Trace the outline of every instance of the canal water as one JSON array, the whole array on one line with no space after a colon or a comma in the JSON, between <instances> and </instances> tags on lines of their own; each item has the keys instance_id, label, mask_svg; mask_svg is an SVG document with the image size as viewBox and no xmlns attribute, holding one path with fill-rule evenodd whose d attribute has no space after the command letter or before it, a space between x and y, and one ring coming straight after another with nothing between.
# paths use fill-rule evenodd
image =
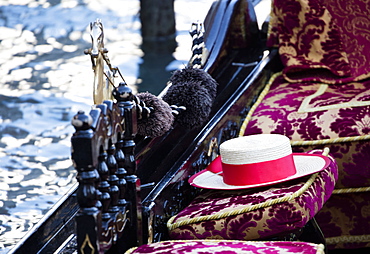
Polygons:
<instances>
[{"instance_id":1,"label":"canal water","mask_svg":"<svg viewBox=\"0 0 370 254\"><path fill-rule=\"evenodd\" d=\"M145 64L145 57L141 49L140 24L138 15L140 0L0 0L0 253L7 253L11 248L57 201L75 182L75 173L70 158L70 139L74 130L69 121L80 108L88 112L92 103L92 84L93 74L89 57L82 52L90 46L89 23L100 17L104 25L105 43L112 64L119 67L127 83L136 91L148 91L155 94L163 88L172 71L185 65L190 56L191 41L188 31L192 22L203 19L213 0L175 0L175 4L177 35L176 40L178 45L174 53L169 57L159 58L157 64L161 68L150 69L150 65ZM149 76L156 77L155 81L148 82Z\"/></svg>"}]
</instances>

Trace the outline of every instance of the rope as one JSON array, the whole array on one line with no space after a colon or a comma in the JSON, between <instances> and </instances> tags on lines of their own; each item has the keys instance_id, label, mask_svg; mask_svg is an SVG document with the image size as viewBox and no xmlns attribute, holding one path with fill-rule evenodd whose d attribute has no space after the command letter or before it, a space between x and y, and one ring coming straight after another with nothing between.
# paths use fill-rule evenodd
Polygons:
<instances>
[{"instance_id":1,"label":"rope","mask_svg":"<svg viewBox=\"0 0 370 254\"><path fill-rule=\"evenodd\" d=\"M317 250L316 254L324 254L325 252L325 246L324 245L320 243L320 244L317 245Z\"/></svg>"},{"instance_id":2,"label":"rope","mask_svg":"<svg viewBox=\"0 0 370 254\"><path fill-rule=\"evenodd\" d=\"M192 46L191 50L193 54L191 60L190 58L189 64L193 66L193 68L194 68L198 69L202 67L202 65L203 49L205 45L204 43L203 30L203 24L199 22L197 23L193 23L190 31L189 32L192 38Z\"/></svg>"},{"instance_id":3,"label":"rope","mask_svg":"<svg viewBox=\"0 0 370 254\"><path fill-rule=\"evenodd\" d=\"M282 197L270 200L241 209L235 210L228 212L218 213L211 215L201 216L174 223L172 222L176 219L176 215L172 217L168 220L167 225L168 229L171 230L186 225L204 221L213 220L217 220L231 216L238 215L245 213L262 208L268 207L276 204L284 202L293 200L294 198L298 197L304 193L313 183L316 179L319 173L314 173L308 180L300 189L295 192L291 194L286 195ZM321 154L327 157L330 151L326 146Z\"/></svg>"},{"instance_id":4,"label":"rope","mask_svg":"<svg viewBox=\"0 0 370 254\"><path fill-rule=\"evenodd\" d=\"M303 194L312 184L315 180L319 173L314 173L310 178L300 189L293 193L276 199L270 200L241 209L211 215L201 216L174 223L172 222L175 220L176 216L171 217L167 223L168 230L172 230L179 227L186 225L204 221L213 220L217 220L231 216L238 215L245 213L262 208L268 207L272 205L284 202L289 201Z\"/></svg>"},{"instance_id":5,"label":"rope","mask_svg":"<svg viewBox=\"0 0 370 254\"><path fill-rule=\"evenodd\" d=\"M349 188L335 189L332 194L338 194L355 193L364 192L368 192L370 191L370 187L361 187L357 188Z\"/></svg>"},{"instance_id":6,"label":"rope","mask_svg":"<svg viewBox=\"0 0 370 254\"><path fill-rule=\"evenodd\" d=\"M370 235L361 235L359 236L343 236L326 238L326 242L328 245L342 243L366 243L370 242Z\"/></svg>"},{"instance_id":7,"label":"rope","mask_svg":"<svg viewBox=\"0 0 370 254\"><path fill-rule=\"evenodd\" d=\"M343 137L342 137L331 139L316 140L310 141L291 141L291 145L294 146L305 146L314 145L331 144L336 143L349 142L366 140L370 139L370 135L364 135L362 136Z\"/></svg>"}]
</instances>

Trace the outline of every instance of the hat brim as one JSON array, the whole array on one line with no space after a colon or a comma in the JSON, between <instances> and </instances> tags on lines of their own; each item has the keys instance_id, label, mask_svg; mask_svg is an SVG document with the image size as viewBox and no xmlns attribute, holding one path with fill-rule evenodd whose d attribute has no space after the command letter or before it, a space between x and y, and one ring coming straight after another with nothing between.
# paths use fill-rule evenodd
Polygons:
<instances>
[{"instance_id":1,"label":"hat brim","mask_svg":"<svg viewBox=\"0 0 370 254\"><path fill-rule=\"evenodd\" d=\"M293 153L293 159L295 164L296 170L296 174L280 180L267 182L251 185L229 185L224 183L223 178L221 174L219 174L223 172L215 173L211 171L207 168L203 170L189 178L190 185L200 188L208 189L227 190L245 189L261 187L280 183L299 178L305 176L313 174L321 171L328 167L330 163L330 159L325 156L315 154ZM222 168L221 164L221 160L216 160L212 163L218 163L211 167L216 167Z\"/></svg>"}]
</instances>

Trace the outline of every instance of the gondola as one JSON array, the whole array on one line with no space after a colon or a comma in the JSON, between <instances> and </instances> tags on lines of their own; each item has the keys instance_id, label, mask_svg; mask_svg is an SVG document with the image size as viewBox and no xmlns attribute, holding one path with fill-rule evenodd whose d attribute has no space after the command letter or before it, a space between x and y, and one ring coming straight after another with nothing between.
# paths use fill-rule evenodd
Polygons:
<instances>
[{"instance_id":1,"label":"gondola","mask_svg":"<svg viewBox=\"0 0 370 254\"><path fill-rule=\"evenodd\" d=\"M247 129L268 91L266 87L284 68L279 48L267 47L269 24L275 21L266 20L259 29L254 8L256 1L236 0L219 0L212 5L204 22L204 35L201 24L194 24L193 35L193 53L188 69L196 69L210 76L217 84L217 92L205 117L191 116L191 125L187 126L188 117L183 122L179 120L191 106L183 107L184 99L177 105L168 104L174 119L169 129L160 135L138 134L139 129L156 110L145 97L134 96L124 81L108 92L105 98L99 99L90 112L78 112L72 121L76 129L72 139L72 160L78 172L78 182L9 253L123 253L131 248L174 239L175 231L168 228L169 222L192 203L194 199L203 193L202 189L189 185L189 178L207 167L217 157L221 143L243 135L253 135L253 128ZM335 242L335 232L329 245L320 229L323 218L314 220L313 215L307 222L293 230L247 240L266 242L311 242L321 246L329 253L346 253L350 248L353 253L365 253L370 245L364 228L363 235L343 236L344 242ZM104 62L113 74L119 78L120 71L110 65L107 50L100 45L103 32L101 24L97 21L91 24L93 47L85 52L90 55L94 66L97 84L109 84L110 75L103 83L103 72L97 68ZM329 197L345 192L344 188L335 191L336 171L333 165L330 180L324 183L327 193L324 202L319 201L316 207L322 208ZM314 149L323 149L328 143L296 147L299 153ZM175 79L159 97L164 100L176 83ZM367 194L366 186L355 186L357 191L348 195ZM362 211L362 216L366 219L366 198L361 197L362 207L355 207ZM200 91L194 90L192 95L196 97ZM150 122L148 128L155 124Z\"/></svg>"}]
</instances>

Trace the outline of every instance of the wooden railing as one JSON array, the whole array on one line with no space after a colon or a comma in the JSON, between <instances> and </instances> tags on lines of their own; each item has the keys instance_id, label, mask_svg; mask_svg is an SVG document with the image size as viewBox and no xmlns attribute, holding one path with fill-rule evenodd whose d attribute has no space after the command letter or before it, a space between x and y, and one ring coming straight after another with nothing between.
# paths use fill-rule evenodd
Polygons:
<instances>
[{"instance_id":1,"label":"wooden railing","mask_svg":"<svg viewBox=\"0 0 370 254\"><path fill-rule=\"evenodd\" d=\"M90 56L94 73L94 105L89 114L81 111L74 116L72 123L76 130L72 138L72 160L78 173L77 177L79 184L77 192L77 198L80 209L76 217L77 227L77 244L79 253L101 253L125 250L130 247L139 245L143 242L142 237L140 187L140 181L136 175L135 146L134 140L141 120L149 118L154 109L145 105L138 96L132 94L132 90L126 84L123 77L118 68L112 66L107 54L108 50L104 46L104 34L102 22L98 19L90 25L91 31L92 47L84 52ZM193 44L193 56L190 64L197 64L197 68L201 68L201 48L197 45L202 43L204 39L200 38L202 26L198 24L193 35L196 39ZM175 105L167 105L171 113L176 116L186 108L175 102ZM123 82L116 86L115 77L121 78Z\"/></svg>"},{"instance_id":2,"label":"wooden railing","mask_svg":"<svg viewBox=\"0 0 370 254\"><path fill-rule=\"evenodd\" d=\"M269 74L262 71L268 61L264 60L256 66L249 64L260 61L263 49L250 46L259 44L259 36L250 29L250 35L246 37L244 49L232 47L233 35L229 38L228 34L241 35L234 31L231 20L251 20L239 18L239 12L247 13L244 8L239 8L238 1L216 1L218 2L212 10L208 24L208 38L205 50L202 46L203 39L202 26L196 23L192 28L193 46L193 55L190 59L188 67L203 64L204 60L199 54L210 53L202 69L218 82L217 97L213 103L209 121L201 124L194 129L186 129L180 124L174 124L172 129L162 136L145 138L135 134L143 122L139 117L148 117L149 111L127 87L119 70L110 63L107 50L103 42L104 36L102 23L98 20L91 25L92 48L84 52L90 56L94 73L94 105L90 112L78 112L72 122L76 129L72 139L72 157L77 173L79 187L74 187L61 206L55 207L43 221L36 225L30 234L15 247L12 253L58 253L54 250L75 250L75 234L78 234L78 253L121 253L127 248L149 242L167 240L166 220L179 211L196 195L198 190L191 189L187 181L188 176L202 169L210 162L217 146L222 140L234 137L239 124L264 83ZM183 104L175 102L171 112L175 115L183 111ZM115 78L124 82L116 86ZM134 156L135 145L136 149L137 171ZM257 22L248 21L249 26ZM78 205L76 205L76 193L78 197ZM141 189L138 176L142 182ZM114 88L115 94L111 96Z\"/></svg>"},{"instance_id":3,"label":"wooden railing","mask_svg":"<svg viewBox=\"0 0 370 254\"><path fill-rule=\"evenodd\" d=\"M134 156L137 112L131 89L123 81L113 92L116 102L108 100L96 106L87 114L81 111L73 118L72 123L76 130L72 138L72 159L78 174L79 187L77 193L77 198L80 210L77 216L77 229L78 253L103 253L117 243L126 230L130 232L125 238L125 248L140 244L141 240L139 230L141 226L140 213L140 182L136 175L136 164Z\"/></svg>"},{"instance_id":4,"label":"wooden railing","mask_svg":"<svg viewBox=\"0 0 370 254\"><path fill-rule=\"evenodd\" d=\"M151 191L144 195L142 203L140 196L140 181L136 175L135 146L134 140L138 125L142 124L139 119L150 117L153 108L149 109L132 92L126 84L119 70L111 65L103 41L104 36L102 24L98 20L91 25L92 48L84 52L90 55L94 72L94 98L95 104L89 113L79 112L73 119L72 123L76 130L72 138L72 158L77 171L79 184L77 198L80 208L77 218L77 237L78 253L120 253L129 248L153 241L158 241L166 239L167 230L165 226L167 219L182 208L198 191L189 188L186 180L189 175L202 168L212 160L216 142L235 137L239 120L244 114L245 101L256 96L260 88L252 90L250 80L261 78L250 74L252 69L231 65L223 66L216 73L222 82L218 89L218 99L212 119L197 126L199 133L191 133L187 136L175 128L172 139L168 134L172 146L168 148L160 142L153 153L148 158L148 147L144 146L136 156L139 166L138 175L148 183L152 183L151 174L160 171L159 176L153 182ZM188 68L199 69L203 67L205 50L203 40L203 25L195 22L190 33L193 39L192 54ZM183 108L184 97L179 103L167 101L164 95L171 93L170 88L158 96L171 106L175 119L179 119L178 113L189 110L194 104ZM234 52L229 59L257 61L260 57L259 49L251 56L238 56ZM174 163L152 163L151 158L158 154L166 157L165 161ZM232 16L238 9L235 1L226 10L227 17ZM220 44L214 55L228 55ZM123 81L116 87L114 81L114 77L120 77ZM228 30L229 22L227 27L221 27L223 35L229 34ZM186 138L185 143L180 142L184 136L193 138ZM255 72L261 73L262 67L258 67ZM233 73L237 73L242 80L238 80ZM205 119L197 119L193 121L197 123ZM104 72L104 64L109 73ZM111 89L113 98L108 94ZM142 170L148 170L145 176ZM213 65L208 60L208 66ZM172 82L172 88L177 85ZM240 96L247 97L239 100ZM207 124L203 129L199 128ZM212 61L216 61L214 56Z\"/></svg>"}]
</instances>

